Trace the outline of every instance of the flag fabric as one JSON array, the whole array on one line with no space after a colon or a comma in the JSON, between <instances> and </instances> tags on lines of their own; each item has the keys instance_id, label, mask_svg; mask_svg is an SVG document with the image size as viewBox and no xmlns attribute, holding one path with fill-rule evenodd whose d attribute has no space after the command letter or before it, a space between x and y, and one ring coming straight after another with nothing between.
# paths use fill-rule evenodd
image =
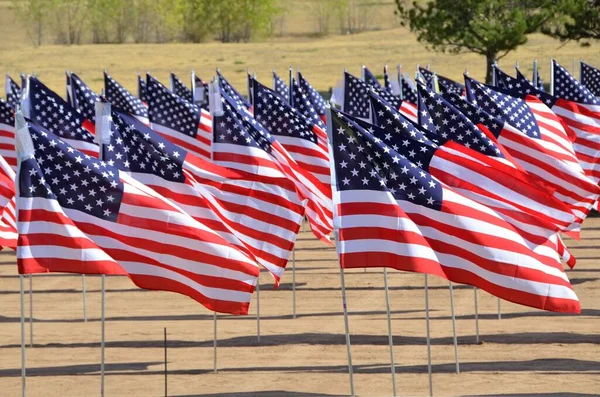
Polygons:
<instances>
[{"instance_id":1,"label":"flag fabric","mask_svg":"<svg viewBox=\"0 0 600 397\"><path fill-rule=\"evenodd\" d=\"M290 104L290 89L283 80L279 77L275 71L272 71L273 86L273 90L282 100L284 102Z\"/></svg>"},{"instance_id":2,"label":"flag fabric","mask_svg":"<svg viewBox=\"0 0 600 397\"><path fill-rule=\"evenodd\" d=\"M15 109L16 109L20 101L21 89L17 83L7 74L5 81L6 101L8 105Z\"/></svg>"},{"instance_id":3,"label":"flag fabric","mask_svg":"<svg viewBox=\"0 0 600 397\"><path fill-rule=\"evenodd\" d=\"M402 101L400 107L400 113L406 117L410 120L414 122L418 122L417 105L418 102L416 89L409 82L406 76L399 75L400 80L400 84L402 95Z\"/></svg>"},{"instance_id":4,"label":"flag fabric","mask_svg":"<svg viewBox=\"0 0 600 397\"><path fill-rule=\"evenodd\" d=\"M344 89L342 110L352 116L364 119L370 119L370 113L368 95L370 89L368 84L360 79L345 71L344 74Z\"/></svg>"},{"instance_id":5,"label":"flag fabric","mask_svg":"<svg viewBox=\"0 0 600 397\"><path fill-rule=\"evenodd\" d=\"M65 75L66 81L65 79L66 93L66 101L73 106L74 101L73 96L71 79L69 71L65 71Z\"/></svg>"},{"instance_id":6,"label":"flag fabric","mask_svg":"<svg viewBox=\"0 0 600 397\"><path fill-rule=\"evenodd\" d=\"M377 78L367 67L363 65L362 68L362 80L369 85L381 90L385 89L384 88L381 84Z\"/></svg>"},{"instance_id":7,"label":"flag fabric","mask_svg":"<svg viewBox=\"0 0 600 397\"><path fill-rule=\"evenodd\" d=\"M402 101L399 96L394 94L383 87L379 82L375 83L371 83L372 79L363 79L368 85L371 91L374 91L379 96L385 100L386 102L394 107L394 109L399 110L401 106ZM367 104L369 103L368 95L368 91L365 93ZM374 116L370 115L371 119Z\"/></svg>"},{"instance_id":8,"label":"flag fabric","mask_svg":"<svg viewBox=\"0 0 600 397\"><path fill-rule=\"evenodd\" d=\"M508 99L500 98L501 92L493 91L487 86L482 90L477 90L477 103L483 106L477 106L453 94L443 94L447 100L475 123L480 129L488 131L496 137L498 141L523 168L530 174L539 178L541 182L548 185L554 192L554 196L569 206L576 218L576 223L581 223L588 213L592 205L597 198L600 190L596 184L586 176L579 164L573 161L564 161L556 155L556 146L550 143L539 134L533 133L533 129L518 129L509 122L519 122L519 117L527 117L528 109L515 105L509 105ZM489 105L494 102L494 98L505 104L504 108L495 108ZM521 126L530 125L521 122ZM496 114L490 114L494 109Z\"/></svg>"},{"instance_id":9,"label":"flag fabric","mask_svg":"<svg viewBox=\"0 0 600 397\"><path fill-rule=\"evenodd\" d=\"M145 104L140 99L136 97L115 80L108 73L104 72L105 94L106 99L120 109L133 115L145 124L149 124L148 114L148 110Z\"/></svg>"},{"instance_id":10,"label":"flag fabric","mask_svg":"<svg viewBox=\"0 0 600 397\"><path fill-rule=\"evenodd\" d=\"M16 211L15 182L15 171L1 155L0 157L0 243L0 247L6 247L16 249L17 245Z\"/></svg>"},{"instance_id":11,"label":"flag fabric","mask_svg":"<svg viewBox=\"0 0 600 397\"><path fill-rule=\"evenodd\" d=\"M0 155L16 172L17 162L15 149L14 110L8 103L0 99Z\"/></svg>"},{"instance_id":12,"label":"flag fabric","mask_svg":"<svg viewBox=\"0 0 600 397\"><path fill-rule=\"evenodd\" d=\"M71 106L80 111L85 118L93 122L95 117L95 103L100 101L100 96L91 90L85 83L85 82L74 73L70 73L70 79L72 98Z\"/></svg>"},{"instance_id":13,"label":"flag fabric","mask_svg":"<svg viewBox=\"0 0 600 397\"><path fill-rule=\"evenodd\" d=\"M286 185L281 185L290 191L295 192L301 200L306 200L306 215L312 230L316 237L325 242L330 242L330 234L332 230L332 207L330 187L323 184L296 163L284 147L256 120L245 111L243 107L221 90L220 94L221 98L210 98L222 104L222 115L214 118L214 161L223 166L261 176L272 176L287 180Z\"/></svg>"},{"instance_id":14,"label":"flag fabric","mask_svg":"<svg viewBox=\"0 0 600 397\"><path fill-rule=\"evenodd\" d=\"M326 136L326 132L286 103L274 92L253 78L253 99L254 117L286 150L299 166L310 173L321 183L327 186L331 184L330 165ZM326 190L325 186L319 190Z\"/></svg>"},{"instance_id":15,"label":"flag fabric","mask_svg":"<svg viewBox=\"0 0 600 397\"><path fill-rule=\"evenodd\" d=\"M177 292L189 296L213 311L247 315L250 299L259 275L259 267L253 260L221 237L152 190L107 163L90 157L68 145L65 141L40 127L31 124L17 130L20 164L18 187L18 224L19 238L17 252L19 273L67 272L87 274L127 274L135 284L142 288ZM54 164L44 160L48 157L56 158ZM62 165L62 171L53 165Z\"/></svg>"},{"instance_id":16,"label":"flag fabric","mask_svg":"<svg viewBox=\"0 0 600 397\"><path fill-rule=\"evenodd\" d=\"M193 92L172 72L170 74L170 79L171 91L175 94L187 101L194 104Z\"/></svg>"},{"instance_id":17,"label":"flag fabric","mask_svg":"<svg viewBox=\"0 0 600 397\"><path fill-rule=\"evenodd\" d=\"M323 131L324 135L319 133L319 137L325 142L327 141L327 136L325 130L326 126L324 120L319 115L315 109L307 93L301 88L296 79L292 78L291 81L291 88L290 105Z\"/></svg>"},{"instance_id":18,"label":"flag fabric","mask_svg":"<svg viewBox=\"0 0 600 397\"><path fill-rule=\"evenodd\" d=\"M54 134L64 139L68 144L90 156L98 158L98 147L95 141L93 133L95 126L86 118L57 94L48 88L35 77L28 77L28 88L23 99L24 103L23 107L29 109L29 116L34 122L48 130Z\"/></svg>"},{"instance_id":19,"label":"flag fabric","mask_svg":"<svg viewBox=\"0 0 600 397\"><path fill-rule=\"evenodd\" d=\"M208 110L209 103L208 100L208 84L199 77L192 70L192 81L193 85L192 87L193 103L199 106L203 109Z\"/></svg>"},{"instance_id":20,"label":"flag fabric","mask_svg":"<svg viewBox=\"0 0 600 397\"><path fill-rule=\"evenodd\" d=\"M308 96L313 106L321 118L325 119L326 109L326 103L324 99L321 95L309 82L302 74L299 70L297 76L300 87Z\"/></svg>"},{"instance_id":21,"label":"flag fabric","mask_svg":"<svg viewBox=\"0 0 600 397\"><path fill-rule=\"evenodd\" d=\"M372 267L390 267L402 270L433 274L455 282L477 286L501 298L520 304L552 311L577 313L581 310L578 300L558 259L558 254L549 247L557 242L533 246L494 211L459 194L370 134L337 111L332 111L329 131L335 171L334 183L335 225L340 263L343 268Z\"/></svg>"},{"instance_id":22,"label":"flag fabric","mask_svg":"<svg viewBox=\"0 0 600 397\"><path fill-rule=\"evenodd\" d=\"M145 104L147 104L146 83L142 77L138 74L137 77L137 95L140 100Z\"/></svg>"},{"instance_id":23,"label":"flag fabric","mask_svg":"<svg viewBox=\"0 0 600 397\"><path fill-rule=\"evenodd\" d=\"M388 69L388 65L385 65L384 68L383 72L384 76L384 87L386 91L390 94L394 94L394 90L392 82L390 78Z\"/></svg>"},{"instance_id":24,"label":"flag fabric","mask_svg":"<svg viewBox=\"0 0 600 397\"><path fill-rule=\"evenodd\" d=\"M200 158L169 142L134 118L117 110L112 110L112 126L98 133L100 140L107 141L102 144L103 159L109 164L129 173L132 177L170 200L195 219L204 224L250 256L254 256L263 267L273 274L277 286L282 275L292 251L304 212L303 204L293 196L294 200L287 198L285 190L277 186L275 178L253 176L227 169Z\"/></svg>"},{"instance_id":25,"label":"flag fabric","mask_svg":"<svg viewBox=\"0 0 600 397\"><path fill-rule=\"evenodd\" d=\"M227 80L220 72L221 71L217 70L217 74L218 82L220 87L228 96L236 101L236 104L242 106L247 109L251 109L251 104L249 100L237 91ZM248 76L250 79L251 77L249 74Z\"/></svg>"},{"instance_id":26,"label":"flag fabric","mask_svg":"<svg viewBox=\"0 0 600 397\"><path fill-rule=\"evenodd\" d=\"M210 114L172 92L151 76L147 74L147 95L149 119L151 124L151 128L173 143L200 157L210 159L212 158L212 119Z\"/></svg>"},{"instance_id":27,"label":"flag fabric","mask_svg":"<svg viewBox=\"0 0 600 397\"><path fill-rule=\"evenodd\" d=\"M597 97L600 97L600 70L590 65L580 61L580 65L581 83L592 93Z\"/></svg>"},{"instance_id":28,"label":"flag fabric","mask_svg":"<svg viewBox=\"0 0 600 397\"><path fill-rule=\"evenodd\" d=\"M435 89L434 86L434 72L428 69L429 68L424 68L420 66L417 67L417 72L424 80L424 84L429 88L433 90Z\"/></svg>"}]
</instances>

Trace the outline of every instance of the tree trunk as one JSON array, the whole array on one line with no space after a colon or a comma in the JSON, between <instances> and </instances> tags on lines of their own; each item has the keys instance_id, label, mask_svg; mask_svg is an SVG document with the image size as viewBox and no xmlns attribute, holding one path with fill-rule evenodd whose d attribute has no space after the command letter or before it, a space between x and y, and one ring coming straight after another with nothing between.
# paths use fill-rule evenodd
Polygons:
<instances>
[{"instance_id":1,"label":"tree trunk","mask_svg":"<svg viewBox=\"0 0 600 397\"><path fill-rule=\"evenodd\" d=\"M497 54L495 51L494 53L490 53L486 55L486 84L493 84L493 65L496 60Z\"/></svg>"}]
</instances>

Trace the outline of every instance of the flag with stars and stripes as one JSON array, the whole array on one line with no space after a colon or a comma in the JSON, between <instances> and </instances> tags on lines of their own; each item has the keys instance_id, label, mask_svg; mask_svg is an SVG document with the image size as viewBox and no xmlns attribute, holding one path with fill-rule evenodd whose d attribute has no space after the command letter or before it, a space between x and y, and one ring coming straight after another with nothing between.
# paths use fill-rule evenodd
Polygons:
<instances>
[{"instance_id":1,"label":"flag with stars and stripes","mask_svg":"<svg viewBox=\"0 0 600 397\"><path fill-rule=\"evenodd\" d=\"M326 103L324 99L321 95L310 83L302 74L299 70L297 73L298 82L302 90L308 95L311 102L316 111L319 115L325 122L326 107Z\"/></svg>"},{"instance_id":2,"label":"flag with stars and stripes","mask_svg":"<svg viewBox=\"0 0 600 397\"><path fill-rule=\"evenodd\" d=\"M390 94L394 94L394 90L392 81L390 78L388 69L388 65L386 65L385 64L383 73L384 75L384 87L386 91Z\"/></svg>"},{"instance_id":3,"label":"flag with stars and stripes","mask_svg":"<svg viewBox=\"0 0 600 397\"><path fill-rule=\"evenodd\" d=\"M154 78L147 74L147 95L149 119L152 128L175 144L203 158L212 159L212 119L209 113L180 97L172 92Z\"/></svg>"},{"instance_id":4,"label":"flag with stars and stripes","mask_svg":"<svg viewBox=\"0 0 600 397\"><path fill-rule=\"evenodd\" d=\"M259 264L272 273L278 285L292 251L304 212L302 204L295 196L293 201L286 197L286 191L278 186L275 178L255 176L227 169L216 164L202 159L169 142L134 118L113 108L112 115L112 124L98 133L104 160L109 164L129 173L132 177L170 200L195 219L204 224L241 250L256 258Z\"/></svg>"},{"instance_id":5,"label":"flag with stars and stripes","mask_svg":"<svg viewBox=\"0 0 600 397\"><path fill-rule=\"evenodd\" d=\"M8 105L15 109L16 109L19 104L20 100L21 93L21 89L17 83L7 74L5 81L6 101Z\"/></svg>"},{"instance_id":6,"label":"flag with stars and stripes","mask_svg":"<svg viewBox=\"0 0 600 397\"><path fill-rule=\"evenodd\" d=\"M28 86L24 100L24 108L29 109L29 117L36 123L58 136L66 140L68 144L90 156L98 157L98 146L95 141L93 133L95 129L94 125L78 111L65 101L58 95L34 77L30 76L28 79Z\"/></svg>"},{"instance_id":7,"label":"flag with stars and stripes","mask_svg":"<svg viewBox=\"0 0 600 397\"><path fill-rule=\"evenodd\" d=\"M146 83L143 78L138 74L137 77L137 96L147 107L147 105Z\"/></svg>"},{"instance_id":8,"label":"flag with stars and stripes","mask_svg":"<svg viewBox=\"0 0 600 397\"><path fill-rule=\"evenodd\" d=\"M136 97L115 80L108 73L104 72L105 94L106 99L119 108L133 115L145 124L149 124L148 114L148 110L145 104L140 99Z\"/></svg>"},{"instance_id":9,"label":"flag with stars and stripes","mask_svg":"<svg viewBox=\"0 0 600 397\"><path fill-rule=\"evenodd\" d=\"M253 79L253 106L255 119L283 146L298 165L314 176L318 181L327 186L331 184L330 166L327 143L324 139L327 133L285 102L275 92Z\"/></svg>"},{"instance_id":10,"label":"flag with stars and stripes","mask_svg":"<svg viewBox=\"0 0 600 397\"><path fill-rule=\"evenodd\" d=\"M192 87L193 103L199 106L203 109L208 110L209 104L208 100L209 92L208 84L203 80L192 71Z\"/></svg>"},{"instance_id":11,"label":"flag with stars and stripes","mask_svg":"<svg viewBox=\"0 0 600 397\"><path fill-rule=\"evenodd\" d=\"M95 103L100 100L100 96L94 92L86 85L84 81L71 71L70 76L71 92L72 96L71 101L71 105L80 112L87 119L93 122L95 117Z\"/></svg>"},{"instance_id":12,"label":"flag with stars and stripes","mask_svg":"<svg viewBox=\"0 0 600 397\"><path fill-rule=\"evenodd\" d=\"M427 68L424 68L420 66L417 66L417 74L421 76L424 81L423 82L426 86L433 90L434 88L434 72Z\"/></svg>"},{"instance_id":13,"label":"flag with stars and stripes","mask_svg":"<svg viewBox=\"0 0 600 397\"><path fill-rule=\"evenodd\" d=\"M220 72L221 71L217 70L217 76L220 87L229 97L235 100L237 105L242 106L247 109L251 109L251 104L249 100L237 91ZM251 77L249 74L248 76L249 80Z\"/></svg>"},{"instance_id":14,"label":"flag with stars and stripes","mask_svg":"<svg viewBox=\"0 0 600 397\"><path fill-rule=\"evenodd\" d=\"M600 97L600 70L590 65L580 61L580 73L581 83L592 93L597 97Z\"/></svg>"},{"instance_id":15,"label":"flag with stars and stripes","mask_svg":"<svg viewBox=\"0 0 600 397\"><path fill-rule=\"evenodd\" d=\"M337 111L332 111L329 131L335 172L334 194L335 226L340 263L343 268L374 267L390 267L400 270L432 274L455 282L477 286L503 299L524 305L552 311L578 313L580 305L555 251L546 248L557 242L541 242L533 246L516 229L493 210L461 195L369 133Z\"/></svg>"},{"instance_id":16,"label":"flag with stars and stripes","mask_svg":"<svg viewBox=\"0 0 600 397\"><path fill-rule=\"evenodd\" d=\"M2 156L0 156L0 247L6 247L16 249L17 245L16 205L15 186L15 179L16 175L14 170Z\"/></svg>"},{"instance_id":17,"label":"flag with stars and stripes","mask_svg":"<svg viewBox=\"0 0 600 397\"><path fill-rule=\"evenodd\" d=\"M560 65L556 64L554 71L555 84L554 95L539 91L529 81L516 79L501 71L498 72L498 85L507 89L513 96L529 98L534 97L544 103L546 111L556 115L566 133L570 134L569 138L576 156L580 165L587 175L596 183L600 182L600 101L584 87Z\"/></svg>"},{"instance_id":18,"label":"flag with stars and stripes","mask_svg":"<svg viewBox=\"0 0 600 397\"><path fill-rule=\"evenodd\" d=\"M428 165L425 170L470 199L492 208L500 214L510 217L509 221L517 227L521 227L520 223L530 224L535 228L549 231L547 237L559 231L567 230L575 220L574 214L563 202L552 196L552 192L525 171L499 142L491 132L480 129L465 115L438 94L419 84L418 91L420 100L419 111L421 123L431 135L438 139L439 146L432 150L424 145L428 142L421 143L406 139L402 141L403 146L399 153L406 154L406 147L411 147L408 158L415 162ZM414 135L411 130L417 129L410 126L403 136L408 137ZM530 235L544 235L543 231L529 231Z\"/></svg>"},{"instance_id":19,"label":"flag with stars and stripes","mask_svg":"<svg viewBox=\"0 0 600 397\"><path fill-rule=\"evenodd\" d=\"M409 80L407 76L403 76L399 75L400 81L399 85L402 93L402 101L400 107L400 113L406 117L410 120L414 122L418 122L417 105L418 101L417 97L417 93L414 85Z\"/></svg>"},{"instance_id":20,"label":"flag with stars and stripes","mask_svg":"<svg viewBox=\"0 0 600 397\"><path fill-rule=\"evenodd\" d=\"M187 101L194 104L193 98L193 94L190 88L188 88L172 71L170 74L170 83L171 91L175 94Z\"/></svg>"},{"instance_id":21,"label":"flag with stars and stripes","mask_svg":"<svg viewBox=\"0 0 600 397\"><path fill-rule=\"evenodd\" d=\"M319 137L325 142L327 142L327 136L325 130L326 126L324 121L318 114L309 98L308 94L304 92L296 80L292 76L291 81L291 90L290 105L299 112L306 118L321 129L323 133L319 132Z\"/></svg>"},{"instance_id":22,"label":"flag with stars and stripes","mask_svg":"<svg viewBox=\"0 0 600 397\"><path fill-rule=\"evenodd\" d=\"M461 96L465 95L465 86L451 79L447 78L443 76L437 75L438 82L438 86L442 91L442 89L448 92Z\"/></svg>"},{"instance_id":23,"label":"flag with stars and stripes","mask_svg":"<svg viewBox=\"0 0 600 397\"><path fill-rule=\"evenodd\" d=\"M274 70L272 72L272 79L273 91L286 103L290 104L290 89L287 85L284 80L280 78Z\"/></svg>"},{"instance_id":24,"label":"flag with stars and stripes","mask_svg":"<svg viewBox=\"0 0 600 397\"><path fill-rule=\"evenodd\" d=\"M330 187L323 184L298 164L281 144L256 120L249 114L236 101L221 90L213 99L222 103L222 114L214 117L214 161L223 166L256 175L277 177L283 179L287 179L287 183L284 187L296 193L300 200L306 200L306 214L313 233L324 242L330 242L330 236L332 229L332 207Z\"/></svg>"},{"instance_id":25,"label":"flag with stars and stripes","mask_svg":"<svg viewBox=\"0 0 600 397\"><path fill-rule=\"evenodd\" d=\"M59 137L36 125L26 125L17 129L20 164L18 187L18 238L17 261L20 274L52 272L65 272L87 274L113 274L126 275L138 286L142 288L175 292L189 296L213 311L236 314L246 314L259 274L259 267L252 258L154 191L131 178L126 172L76 150Z\"/></svg>"},{"instance_id":26,"label":"flag with stars and stripes","mask_svg":"<svg viewBox=\"0 0 600 397\"><path fill-rule=\"evenodd\" d=\"M14 121L15 123L14 114L14 109L6 102L0 99L0 156L5 159L8 164L16 171L17 161L15 150L15 142L14 140L15 136Z\"/></svg>"},{"instance_id":27,"label":"flag with stars and stripes","mask_svg":"<svg viewBox=\"0 0 600 397\"><path fill-rule=\"evenodd\" d=\"M369 119L370 117L368 94L370 87L367 83L360 79L345 71L344 74L342 110L350 115L364 119Z\"/></svg>"},{"instance_id":28,"label":"flag with stars and stripes","mask_svg":"<svg viewBox=\"0 0 600 397\"><path fill-rule=\"evenodd\" d=\"M390 92L378 83L372 83L372 79L363 79L368 85L371 91L376 92L378 96L382 97L388 104L392 105L395 109L399 110L401 106L402 101L400 97ZM367 107L370 99L366 98ZM369 93L365 93L365 97L367 97Z\"/></svg>"},{"instance_id":29,"label":"flag with stars and stripes","mask_svg":"<svg viewBox=\"0 0 600 397\"><path fill-rule=\"evenodd\" d=\"M453 94L446 94L445 98L474 122L480 129L484 128L491 132L497 138L500 143L527 172L537 177L544 183L554 190L554 196L568 205L575 216L577 224L581 224L589 212L600 192L600 188L589 178L585 174L576 157L561 148L550 139L545 137L547 125L542 127L527 121L535 118L528 106L523 107L523 103L515 102L515 98L493 88L478 83L474 89L468 88L469 92L475 96L476 100L475 105ZM522 127L533 126L530 128L517 128L517 124ZM467 80L467 87L474 85Z\"/></svg>"},{"instance_id":30,"label":"flag with stars and stripes","mask_svg":"<svg viewBox=\"0 0 600 397\"><path fill-rule=\"evenodd\" d=\"M362 68L362 80L369 85L376 88L380 90L383 90L384 88L381 84L377 78L367 67L363 65Z\"/></svg>"}]
</instances>

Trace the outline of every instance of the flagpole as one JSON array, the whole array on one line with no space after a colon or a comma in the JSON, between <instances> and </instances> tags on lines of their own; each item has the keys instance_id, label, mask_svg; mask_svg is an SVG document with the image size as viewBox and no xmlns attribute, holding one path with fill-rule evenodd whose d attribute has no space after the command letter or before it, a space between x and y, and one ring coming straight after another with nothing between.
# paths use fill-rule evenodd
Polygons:
<instances>
[{"instance_id":1,"label":"flagpole","mask_svg":"<svg viewBox=\"0 0 600 397\"><path fill-rule=\"evenodd\" d=\"M344 318L345 329L346 339L346 343L348 359L348 367L350 380L351 396L354 397L355 395L354 387L353 368L352 361L351 344L349 330L348 312L347 310L345 285L344 270L340 263L341 288Z\"/></svg>"},{"instance_id":2,"label":"flagpole","mask_svg":"<svg viewBox=\"0 0 600 397\"><path fill-rule=\"evenodd\" d=\"M296 265L295 250L295 246L294 246L292 254L292 291L293 297L292 295L293 305L293 317L295 320L296 316Z\"/></svg>"},{"instance_id":3,"label":"flagpole","mask_svg":"<svg viewBox=\"0 0 600 397\"><path fill-rule=\"evenodd\" d=\"M501 320L501 299L499 298L497 298L497 306L498 316L498 320Z\"/></svg>"},{"instance_id":4,"label":"flagpole","mask_svg":"<svg viewBox=\"0 0 600 397\"><path fill-rule=\"evenodd\" d=\"M552 57L550 60L550 95L554 95L554 65Z\"/></svg>"},{"instance_id":5,"label":"flagpole","mask_svg":"<svg viewBox=\"0 0 600 397\"><path fill-rule=\"evenodd\" d=\"M103 273L101 276L101 397L104 397L105 389L105 279L106 277Z\"/></svg>"},{"instance_id":6,"label":"flagpole","mask_svg":"<svg viewBox=\"0 0 600 397\"><path fill-rule=\"evenodd\" d=\"M257 327L257 341L259 345L260 343L260 272L257 281L256 289L257 309L256 313Z\"/></svg>"},{"instance_id":7,"label":"flagpole","mask_svg":"<svg viewBox=\"0 0 600 397\"><path fill-rule=\"evenodd\" d=\"M87 318L86 301L86 282L85 275L83 275L81 277L82 283L82 287L83 307L83 312L84 322L87 322Z\"/></svg>"},{"instance_id":8,"label":"flagpole","mask_svg":"<svg viewBox=\"0 0 600 397\"><path fill-rule=\"evenodd\" d=\"M32 279L33 275L31 273L29 276L29 315L30 337L30 347L33 347L33 298Z\"/></svg>"},{"instance_id":9,"label":"flagpole","mask_svg":"<svg viewBox=\"0 0 600 397\"><path fill-rule=\"evenodd\" d=\"M428 276L425 272L424 276L425 294L426 318L426 327L427 349L428 364L429 390L429 396L433 396L432 370L431 361L431 346L430 339L429 308L428 285Z\"/></svg>"},{"instance_id":10,"label":"flagpole","mask_svg":"<svg viewBox=\"0 0 600 397\"><path fill-rule=\"evenodd\" d=\"M454 303L453 290L453 284L450 280L449 284L450 298L451 307L452 323L453 334L454 350L456 370L456 374L460 374L459 360L458 349L457 337L456 328L456 323Z\"/></svg>"},{"instance_id":11,"label":"flagpole","mask_svg":"<svg viewBox=\"0 0 600 397\"><path fill-rule=\"evenodd\" d=\"M396 380L395 365L393 345L393 337L391 325L391 320L390 303L388 281L387 273L387 269L388 268L384 267L384 279L386 302L387 321L388 329L388 336L390 351L390 357L393 391L393 397L397 396L396 385Z\"/></svg>"},{"instance_id":12,"label":"flagpole","mask_svg":"<svg viewBox=\"0 0 600 397\"><path fill-rule=\"evenodd\" d=\"M24 276L20 274L20 292L21 326L21 373L22 393L22 397L26 397L26 358L25 335L25 331L24 296Z\"/></svg>"},{"instance_id":13,"label":"flagpole","mask_svg":"<svg viewBox=\"0 0 600 397\"><path fill-rule=\"evenodd\" d=\"M479 331L478 316L478 311L477 292L477 287L473 287L474 289L474 300L475 318L476 338L476 344L480 343Z\"/></svg>"},{"instance_id":14,"label":"flagpole","mask_svg":"<svg viewBox=\"0 0 600 397\"><path fill-rule=\"evenodd\" d=\"M213 320L214 324L214 328L213 332L214 336L213 345L213 350L214 364L213 368L215 373L217 372L217 313L215 310Z\"/></svg>"}]
</instances>

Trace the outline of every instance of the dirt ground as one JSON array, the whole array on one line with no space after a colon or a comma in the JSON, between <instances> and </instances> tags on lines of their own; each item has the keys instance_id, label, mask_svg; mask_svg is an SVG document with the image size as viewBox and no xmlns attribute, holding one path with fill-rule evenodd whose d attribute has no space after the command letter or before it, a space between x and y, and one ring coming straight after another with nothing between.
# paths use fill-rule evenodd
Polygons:
<instances>
[{"instance_id":1,"label":"dirt ground","mask_svg":"<svg viewBox=\"0 0 600 397\"><path fill-rule=\"evenodd\" d=\"M335 253L306 232L300 235L296 253L297 318L292 318L292 275L289 269L279 290L273 290L269 274L262 274L260 297L260 344L257 340L256 301L252 303L249 317L218 316L218 372L213 372L213 315L191 299L172 293L139 290L127 278L107 277L106 314L106 396L164 396L164 327L168 333L168 395L173 396L342 396L350 393L338 266ZM580 242L568 241L579 261L569 275L582 304L581 316L558 315L502 302L502 320L497 316L497 299L484 292L478 291L480 345L476 343L476 326L474 318L474 289L456 285L454 293L459 341L460 374L455 373L448 282L430 276L429 280L434 395L568 395L591 396L600 394L600 219L589 219ZM88 322L83 322L82 280L80 276L56 275L33 277L34 348L27 347L27 396L100 396L100 277L86 277ZM379 269L346 271L356 394L363 396L392 395L383 275ZM428 391L423 275L389 271L397 387L399 395L426 395ZM13 254L0 255L0 396L17 396L21 394L19 281ZM26 293L26 317L30 301Z\"/></svg>"}]
</instances>

